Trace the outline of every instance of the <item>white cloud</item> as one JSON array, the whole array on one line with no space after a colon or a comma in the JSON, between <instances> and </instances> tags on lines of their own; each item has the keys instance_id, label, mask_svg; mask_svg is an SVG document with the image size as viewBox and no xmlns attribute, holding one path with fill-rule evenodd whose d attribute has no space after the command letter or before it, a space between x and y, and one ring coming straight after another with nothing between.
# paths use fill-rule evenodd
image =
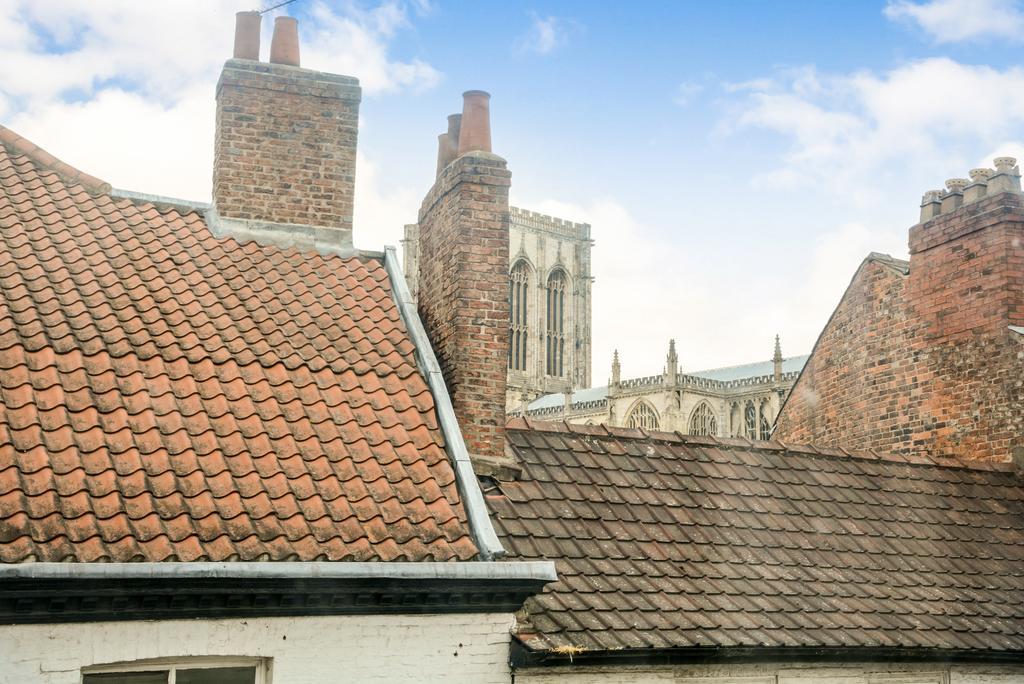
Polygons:
<instances>
[{"instance_id":1,"label":"white cloud","mask_svg":"<svg viewBox=\"0 0 1024 684\"><path fill-rule=\"evenodd\" d=\"M390 182L386 187L381 181L380 167L361 153L357 154L354 223L356 227L353 237L357 247L379 250L386 245L399 247L403 234L403 228L406 223L415 222L424 191L423 187L411 188L396 187Z\"/></svg>"},{"instance_id":2,"label":"white cloud","mask_svg":"<svg viewBox=\"0 0 1024 684\"><path fill-rule=\"evenodd\" d=\"M767 81L763 80L733 87L743 100L726 128L759 128L781 134L790 141L779 167L755 177L755 182L763 186L793 188L811 184L869 202L876 197L892 168L900 168L904 178L928 174L933 185L935 168L948 168L947 175L964 175L980 150L995 148L1020 137L1024 126L1024 69L965 65L943 57L913 62L884 73L861 72L842 75L821 74L812 68L787 72Z\"/></svg>"},{"instance_id":3,"label":"white cloud","mask_svg":"<svg viewBox=\"0 0 1024 684\"><path fill-rule=\"evenodd\" d=\"M121 188L209 202L213 156L214 100L209 84L202 84L185 91L174 104L165 105L139 94L115 88L103 89L91 99L77 102L51 101L22 112L8 122L11 128L56 155L64 161Z\"/></svg>"},{"instance_id":4,"label":"white cloud","mask_svg":"<svg viewBox=\"0 0 1024 684\"><path fill-rule=\"evenodd\" d=\"M0 4L0 116L5 124L70 164L122 188L198 200L210 199L214 125L214 90L220 67L231 54L235 11L253 7L251 0L180 0L170 9L134 0L19 0ZM300 47L304 66L360 77L365 95L430 88L440 80L440 73L425 62L395 60L389 46L400 32L411 28L405 5L388 1L370 9L345 5L341 11L318 2L307 9L313 20L300 21ZM357 241L379 249L375 235L394 243L403 221L415 215L415 204L401 191L381 192L374 163L360 155L356 189ZM264 16L263 57L268 55L273 18ZM418 15L430 11L430 3L420 0L412 8Z\"/></svg>"},{"instance_id":5,"label":"white cloud","mask_svg":"<svg viewBox=\"0 0 1024 684\"><path fill-rule=\"evenodd\" d=\"M891 0L884 10L885 16L891 20L906 21L916 24L938 42L956 42L995 38L1003 38L1015 41L1024 40L1024 10L1018 0L931 0L927 2L914 2L910 0Z\"/></svg>"},{"instance_id":6,"label":"white cloud","mask_svg":"<svg viewBox=\"0 0 1024 684\"><path fill-rule=\"evenodd\" d=\"M703 85L693 81L684 81L678 85L674 96L673 101L677 106L684 107L690 104L694 97L703 91Z\"/></svg>"},{"instance_id":7,"label":"white cloud","mask_svg":"<svg viewBox=\"0 0 1024 684\"><path fill-rule=\"evenodd\" d=\"M608 380L613 349L619 349L624 378L661 373L670 339L674 337L684 371L770 358L775 333L780 331L779 321L783 319L766 297L758 297L759 306L727 305L729 284L718 263L713 263L681 241L671 240L637 219L621 202L606 198L579 205L550 199L521 203L517 197L512 204L551 215L590 223L594 228L593 264L592 381L599 386Z\"/></svg>"},{"instance_id":8,"label":"white cloud","mask_svg":"<svg viewBox=\"0 0 1024 684\"><path fill-rule=\"evenodd\" d=\"M410 27L405 7L389 1L371 10L363 10L353 7L345 14L337 14L322 2L317 2L311 10L314 21L303 29L301 40L302 59L304 66L323 71L357 76L366 94L390 92L406 88L425 91L441 81L441 74L429 64L420 60L394 61L388 55L389 44L399 30Z\"/></svg>"},{"instance_id":9,"label":"white cloud","mask_svg":"<svg viewBox=\"0 0 1024 684\"><path fill-rule=\"evenodd\" d=\"M571 34L576 25L572 22L553 16L541 16L531 12L531 24L529 29L514 42L514 50L520 54L532 53L542 55L546 55L567 44Z\"/></svg>"}]
</instances>

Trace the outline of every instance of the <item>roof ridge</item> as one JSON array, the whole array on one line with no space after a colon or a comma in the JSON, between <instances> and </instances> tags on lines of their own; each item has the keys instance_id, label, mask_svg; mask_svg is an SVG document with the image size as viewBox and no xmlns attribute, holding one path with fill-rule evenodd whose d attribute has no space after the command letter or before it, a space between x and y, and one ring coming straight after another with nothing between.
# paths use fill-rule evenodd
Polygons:
<instances>
[{"instance_id":1,"label":"roof ridge","mask_svg":"<svg viewBox=\"0 0 1024 684\"><path fill-rule=\"evenodd\" d=\"M699 369L690 371L683 371L683 375L691 375L699 373L706 373L716 371L732 369L758 365L772 363L773 359L768 359L764 361L755 361L712 368ZM799 354L784 358L786 361L805 357L809 359L811 354Z\"/></svg>"},{"instance_id":2,"label":"roof ridge","mask_svg":"<svg viewBox=\"0 0 1024 684\"><path fill-rule=\"evenodd\" d=\"M923 466L994 472L1017 472L1017 468L1010 462L982 461L973 462L945 457L934 457L923 455L890 453L871 450L858 450L801 443L791 444L775 439L765 441L748 439L744 437L720 437L685 434L677 431L673 432L609 426L603 424L591 425L572 424L562 420L540 420L535 418L517 417L506 421L506 429L545 432L557 432L634 439L647 439L656 441L711 446L722 448L744 448L762 451L785 451L819 457L878 461Z\"/></svg>"},{"instance_id":3,"label":"roof ridge","mask_svg":"<svg viewBox=\"0 0 1024 684\"><path fill-rule=\"evenodd\" d=\"M0 124L0 143L16 154L26 156L42 168L52 171L71 183L81 184L92 195L111 193L111 184L73 167L57 158L29 140L19 135L9 128Z\"/></svg>"},{"instance_id":4,"label":"roof ridge","mask_svg":"<svg viewBox=\"0 0 1024 684\"><path fill-rule=\"evenodd\" d=\"M889 254L871 251L865 258L864 261L878 263L882 265L890 267L904 275L909 274L910 261L896 258Z\"/></svg>"}]
</instances>

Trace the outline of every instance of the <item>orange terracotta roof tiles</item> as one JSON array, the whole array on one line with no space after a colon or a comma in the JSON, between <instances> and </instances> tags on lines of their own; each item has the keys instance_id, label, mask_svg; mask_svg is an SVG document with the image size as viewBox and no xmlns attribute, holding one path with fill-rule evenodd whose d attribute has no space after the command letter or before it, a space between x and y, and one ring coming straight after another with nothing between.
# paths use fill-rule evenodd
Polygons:
<instances>
[{"instance_id":1,"label":"orange terracotta roof tiles","mask_svg":"<svg viewBox=\"0 0 1024 684\"><path fill-rule=\"evenodd\" d=\"M342 258L213 237L201 214L110 197L109 186L64 164L0 126L0 561L463 560L477 556L437 422L433 398L414 361L414 347L401 320L382 261L371 258Z\"/></svg>"}]
</instances>

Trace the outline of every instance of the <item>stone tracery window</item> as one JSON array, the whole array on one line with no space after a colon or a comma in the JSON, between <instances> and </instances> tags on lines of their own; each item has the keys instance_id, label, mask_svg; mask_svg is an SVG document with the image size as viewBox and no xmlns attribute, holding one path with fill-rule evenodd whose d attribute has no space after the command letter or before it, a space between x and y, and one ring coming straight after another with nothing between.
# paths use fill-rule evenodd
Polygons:
<instances>
[{"instance_id":1,"label":"stone tracery window","mask_svg":"<svg viewBox=\"0 0 1024 684\"><path fill-rule=\"evenodd\" d=\"M753 401L747 401L744 410L744 428L745 426L744 436L752 440L758 439L758 432L757 411Z\"/></svg>"},{"instance_id":2,"label":"stone tracery window","mask_svg":"<svg viewBox=\"0 0 1024 684\"><path fill-rule=\"evenodd\" d=\"M771 435L771 422L769 418L769 413L770 411L768 399L762 399L760 406L760 425L759 423L760 434L759 439L764 440L770 439Z\"/></svg>"},{"instance_id":3,"label":"stone tracery window","mask_svg":"<svg viewBox=\"0 0 1024 684\"><path fill-rule=\"evenodd\" d=\"M547 324L546 339L546 374L550 376L564 377L565 327L565 317L564 306L567 287L567 279L564 271L559 269L552 272L548 279L546 304L547 304L546 320Z\"/></svg>"},{"instance_id":4,"label":"stone tracery window","mask_svg":"<svg viewBox=\"0 0 1024 684\"><path fill-rule=\"evenodd\" d=\"M708 435L713 436L717 435L717 420L713 410L708 403L702 401L694 410L691 416L689 426L689 433L696 435Z\"/></svg>"},{"instance_id":5,"label":"stone tracery window","mask_svg":"<svg viewBox=\"0 0 1024 684\"><path fill-rule=\"evenodd\" d=\"M529 335L528 326L528 298L530 275L529 265L525 261L519 260L512 269L510 273L510 289L509 293L510 313L509 368L515 370L526 370L527 362L527 344Z\"/></svg>"},{"instance_id":6,"label":"stone tracery window","mask_svg":"<svg viewBox=\"0 0 1024 684\"><path fill-rule=\"evenodd\" d=\"M640 428L656 430L659 429L659 421L657 413L651 405L644 401L640 401L633 407L628 416L626 422L627 427L634 428Z\"/></svg>"}]
</instances>

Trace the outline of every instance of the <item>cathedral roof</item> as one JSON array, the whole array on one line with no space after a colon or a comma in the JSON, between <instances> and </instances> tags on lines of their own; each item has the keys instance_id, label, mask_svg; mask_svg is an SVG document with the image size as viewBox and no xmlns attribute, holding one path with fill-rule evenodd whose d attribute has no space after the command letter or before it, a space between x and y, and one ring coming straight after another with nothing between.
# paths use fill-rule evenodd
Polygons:
<instances>
[{"instance_id":1,"label":"cathedral roof","mask_svg":"<svg viewBox=\"0 0 1024 684\"><path fill-rule=\"evenodd\" d=\"M729 383L773 375L774 369L773 360L760 362L703 370L686 372L682 376L690 376L723 383ZM608 395L608 386L600 386L577 390L572 393L572 403L577 404L606 400ZM541 396L529 403L527 411L559 407L564 404L565 396L562 392ZM808 359L808 354L789 358L783 361L782 370L784 374L800 372ZM625 379L622 385L638 384L645 379ZM652 381L661 376L651 376Z\"/></svg>"},{"instance_id":2,"label":"cathedral roof","mask_svg":"<svg viewBox=\"0 0 1024 684\"><path fill-rule=\"evenodd\" d=\"M516 419L510 422L506 440L523 468L519 479L499 482L487 498L496 526L511 559L556 561L559 580L528 601L516 630L516 653L526 662L585 661L589 653L623 659L687 653L699 658L745 649L775 649L779 653L882 650L895 657L942 653L994 658L1024 650L1024 480L1009 464L983 464L802 446Z\"/></svg>"},{"instance_id":3,"label":"cathedral roof","mask_svg":"<svg viewBox=\"0 0 1024 684\"><path fill-rule=\"evenodd\" d=\"M773 375L774 370L773 361L768 361L689 372L685 374L708 379L726 382ZM782 373L800 372L810 355L803 355L789 358L783 360Z\"/></svg>"}]
</instances>

